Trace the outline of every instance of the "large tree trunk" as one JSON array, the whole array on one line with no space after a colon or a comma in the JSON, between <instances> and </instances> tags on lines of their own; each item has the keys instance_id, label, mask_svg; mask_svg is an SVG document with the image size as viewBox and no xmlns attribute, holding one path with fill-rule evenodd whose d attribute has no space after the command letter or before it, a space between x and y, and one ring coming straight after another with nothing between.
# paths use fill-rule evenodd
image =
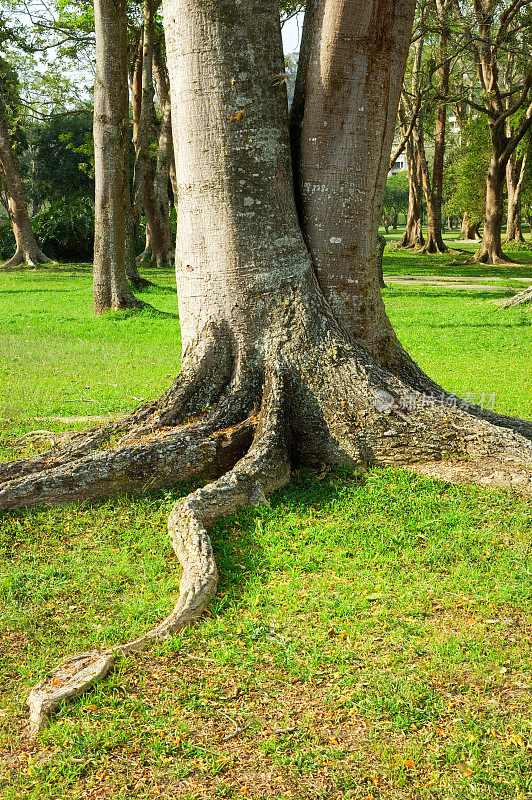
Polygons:
<instances>
[{"instance_id":1,"label":"large tree trunk","mask_svg":"<svg viewBox=\"0 0 532 800\"><path fill-rule=\"evenodd\" d=\"M505 263L509 261L502 250L502 231L504 211L504 188L506 163L501 163L501 153L496 148L491 158L486 180L486 208L482 239L474 260L479 263L494 264Z\"/></svg>"},{"instance_id":2,"label":"large tree trunk","mask_svg":"<svg viewBox=\"0 0 532 800\"><path fill-rule=\"evenodd\" d=\"M127 22L125 8L112 0L97 0L95 4L96 68L94 99L95 200L95 241L93 287L94 310L97 315L107 310L139 307L143 304L135 298L128 284L125 268L126 254L126 210L125 206L127 173L125 169L129 136L126 43L126 30Z\"/></svg>"},{"instance_id":3,"label":"large tree trunk","mask_svg":"<svg viewBox=\"0 0 532 800\"><path fill-rule=\"evenodd\" d=\"M417 249L422 247L425 242L422 230L423 207L422 200L422 180L419 165L419 161L416 157L416 150L413 145L412 137L409 137L406 144L407 165L409 184L409 201L405 229L402 236L397 245L398 248Z\"/></svg>"},{"instance_id":4,"label":"large tree trunk","mask_svg":"<svg viewBox=\"0 0 532 800\"><path fill-rule=\"evenodd\" d=\"M304 234L319 250L311 257L299 226L294 197L285 85L270 78L283 72L283 60L277 0L219 0L166 0L165 15L178 165L179 200L177 278L184 353L183 368L167 395L105 428L83 434L64 450L0 467L0 508L15 508L35 503L62 504L76 497L95 498L134 488L170 485L178 479L215 479L176 504L168 521L174 549L184 569L175 611L142 638L96 653L85 653L56 668L29 696L34 731L62 700L76 695L107 673L117 659L197 619L216 590L217 570L207 529L215 520L246 505L262 504L270 492L289 481L291 465L342 464L357 466L430 462L445 457L474 458L477 474L504 458L528 478L532 444L514 431L532 436L532 423L500 417L473 407L424 394L401 376L422 380L396 339L380 299L377 258L378 225L391 138L414 9L413 0L380 0L362 14L358 0L327 0L318 6L324 52L322 78L330 75L342 103L329 106L313 65L307 75L300 168L312 170L303 149L314 146L315 101L327 119L349 99L359 101L323 142L324 169L319 186L323 202L320 226L316 206ZM379 143L368 163L372 178L365 181L348 156L335 167L327 153L354 149L357 130L368 153ZM372 228L354 226L361 219L364 195ZM328 239L335 257L330 271L325 260ZM341 269L352 290L353 305L339 278ZM360 102L375 121L372 127L358 111ZM339 170L346 169L349 187L341 187ZM101 445L120 434L121 438L106 451ZM354 24L361 33L352 54ZM337 248L347 236L352 251ZM371 93L370 83L378 80L378 91ZM330 188L339 189L336 202Z\"/></svg>"},{"instance_id":5,"label":"large tree trunk","mask_svg":"<svg viewBox=\"0 0 532 800\"><path fill-rule=\"evenodd\" d=\"M15 239L16 249L15 254L2 266L12 267L24 264L31 266L47 263L49 259L43 254L37 243L32 229L18 165L11 144L7 123L2 109L0 107L0 163L3 173L7 198L7 211Z\"/></svg>"}]
</instances>

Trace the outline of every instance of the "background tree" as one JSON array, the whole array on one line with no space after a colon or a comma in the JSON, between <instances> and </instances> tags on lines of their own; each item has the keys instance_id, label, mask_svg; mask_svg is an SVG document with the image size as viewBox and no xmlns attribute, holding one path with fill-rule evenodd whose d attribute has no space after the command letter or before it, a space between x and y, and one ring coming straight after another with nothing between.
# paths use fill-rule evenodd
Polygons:
<instances>
[{"instance_id":1,"label":"background tree","mask_svg":"<svg viewBox=\"0 0 532 800\"><path fill-rule=\"evenodd\" d=\"M532 138L530 129L508 160L506 171L507 193L507 200L508 208L505 243L520 243L525 242L522 230L522 221L521 208L523 191L529 172L528 168L532 157Z\"/></svg>"},{"instance_id":2,"label":"background tree","mask_svg":"<svg viewBox=\"0 0 532 800\"><path fill-rule=\"evenodd\" d=\"M502 251L501 236L503 221L503 196L507 165L512 154L532 123L532 104L530 100L532 77L530 70L530 5L527 0L514 0L504 3L493 0L453 0L457 18L466 36L481 88L480 96L474 99L464 97L471 107L482 113L486 120L491 142L491 157L486 179L486 209L483 233L481 244L475 256L475 260L483 263L494 264L508 260ZM511 86L505 91L500 78L502 62L504 58L512 60L512 75ZM521 121L513 129L512 120L523 106L527 107Z\"/></svg>"},{"instance_id":3,"label":"background tree","mask_svg":"<svg viewBox=\"0 0 532 800\"><path fill-rule=\"evenodd\" d=\"M126 193L129 129L128 111L127 54L127 27L126 4L117 4L114 0L96 0L94 8L96 40L96 71L94 93L95 202L95 232L93 286L94 312L98 314L110 309L138 308L143 304L135 298L127 281L125 268L126 258L126 227L124 198Z\"/></svg>"},{"instance_id":4,"label":"background tree","mask_svg":"<svg viewBox=\"0 0 532 800\"><path fill-rule=\"evenodd\" d=\"M49 261L38 245L32 230L20 169L12 144L10 126L14 121L15 108L19 105L17 75L5 58L0 58L0 164L4 201L15 240L16 250L11 259L5 263L3 267L12 267L24 264L35 266ZM2 17L0 17L0 42L13 38L13 34L8 29Z\"/></svg>"}]
</instances>

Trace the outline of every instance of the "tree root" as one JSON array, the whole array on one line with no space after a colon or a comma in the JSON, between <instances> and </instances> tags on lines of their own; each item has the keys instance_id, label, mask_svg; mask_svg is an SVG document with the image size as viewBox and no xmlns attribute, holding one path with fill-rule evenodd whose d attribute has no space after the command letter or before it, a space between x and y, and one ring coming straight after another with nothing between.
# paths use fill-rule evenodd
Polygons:
<instances>
[{"instance_id":1,"label":"tree root","mask_svg":"<svg viewBox=\"0 0 532 800\"><path fill-rule=\"evenodd\" d=\"M278 373L272 372L267 379L265 395L258 426L249 451L232 469L214 482L194 492L174 505L168 521L168 526L173 548L183 568L179 597L172 613L158 625L143 636L121 645L98 652L85 653L71 658L56 668L31 691L27 701L30 709L30 735L35 736L46 723L50 715L62 701L78 696L99 680L105 677L119 658L143 650L152 639L162 640L199 617L217 590L218 576L211 544L206 528L220 518L249 505L257 505L266 502L267 495L289 482L290 465L286 441L286 430L282 402L282 380Z\"/></svg>"},{"instance_id":2,"label":"tree root","mask_svg":"<svg viewBox=\"0 0 532 800\"><path fill-rule=\"evenodd\" d=\"M264 338L237 352L229 334L210 327L187 355L175 386L160 401L144 406L121 425L122 439L110 449L69 456L58 464L49 460L41 471L25 474L0 485L0 510L42 504L54 505L173 485L179 480L218 478L177 503L169 517L169 529L175 551L184 568L180 595L173 613L146 635L118 647L75 657L53 671L30 695L31 729L35 733L61 701L79 694L110 671L117 658L143 648L150 639L162 638L198 617L215 590L218 577L206 527L221 517L248 505L264 502L269 493L289 481L290 463L358 466L451 463L451 459L470 459L470 477L475 480L475 463L482 462L495 472L503 468L526 486L532 477L532 423L523 420L502 426L480 416L487 412L447 402L448 392L434 398L433 384L406 355L394 373L383 366L341 330L320 298L295 291L281 308ZM216 397L215 405L206 416L176 428L176 420ZM485 470L478 470L479 483L484 485ZM529 438L516 433L519 424Z\"/></svg>"},{"instance_id":3,"label":"tree root","mask_svg":"<svg viewBox=\"0 0 532 800\"><path fill-rule=\"evenodd\" d=\"M2 270L23 265L26 265L34 268L46 264L52 263L51 259L48 258L39 250L31 256L21 248L18 248L12 257L6 262L1 265Z\"/></svg>"},{"instance_id":4,"label":"tree root","mask_svg":"<svg viewBox=\"0 0 532 800\"><path fill-rule=\"evenodd\" d=\"M517 294L501 303L500 305L500 309L505 309L518 306L532 303L532 286L517 293Z\"/></svg>"},{"instance_id":5,"label":"tree root","mask_svg":"<svg viewBox=\"0 0 532 800\"><path fill-rule=\"evenodd\" d=\"M229 340L218 326L208 325L201 336L194 341L183 357L182 367L172 387L159 399L146 403L122 418L69 436L67 444L25 459L0 464L0 485L5 482L72 463L108 443L114 437L123 435L118 444L125 444L146 435L152 434L164 428L180 425L185 419L199 415L206 407L217 399L230 380L233 363ZM222 427L224 423L220 421L217 427Z\"/></svg>"},{"instance_id":6,"label":"tree root","mask_svg":"<svg viewBox=\"0 0 532 800\"><path fill-rule=\"evenodd\" d=\"M13 510L35 505L57 506L75 502L115 496L125 491L142 492L172 485L178 482L209 477L222 472L234 463L249 444L253 435L254 419L250 418L232 427L213 432L211 422L202 420L187 426L160 431L133 444L95 452L71 462L4 483L0 488L0 511Z\"/></svg>"}]
</instances>

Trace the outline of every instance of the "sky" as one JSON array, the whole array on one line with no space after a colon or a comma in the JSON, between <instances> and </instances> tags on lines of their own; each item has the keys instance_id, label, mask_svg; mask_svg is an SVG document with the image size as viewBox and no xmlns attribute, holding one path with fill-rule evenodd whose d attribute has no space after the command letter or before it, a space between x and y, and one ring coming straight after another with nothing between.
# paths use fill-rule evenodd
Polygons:
<instances>
[{"instance_id":1,"label":"sky","mask_svg":"<svg viewBox=\"0 0 532 800\"><path fill-rule=\"evenodd\" d=\"M301 13L289 20L283 27L282 31L284 52L287 54L299 49L300 40L303 20L303 14Z\"/></svg>"}]
</instances>

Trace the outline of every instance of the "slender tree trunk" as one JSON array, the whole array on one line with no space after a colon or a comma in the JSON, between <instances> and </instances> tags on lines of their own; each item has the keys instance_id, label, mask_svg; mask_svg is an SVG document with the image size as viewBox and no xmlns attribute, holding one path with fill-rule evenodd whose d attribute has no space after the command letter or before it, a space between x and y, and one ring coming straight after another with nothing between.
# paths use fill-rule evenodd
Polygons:
<instances>
[{"instance_id":1,"label":"slender tree trunk","mask_svg":"<svg viewBox=\"0 0 532 800\"><path fill-rule=\"evenodd\" d=\"M3 173L7 198L7 212L16 242L16 252L3 266L12 267L24 264L31 266L47 263L48 259L42 252L37 243L32 229L20 174L15 155L12 148L7 124L2 109L0 109L0 163Z\"/></svg>"},{"instance_id":2,"label":"slender tree trunk","mask_svg":"<svg viewBox=\"0 0 532 800\"><path fill-rule=\"evenodd\" d=\"M424 239L422 229L422 218L423 214L422 195L422 180L419 167L419 161L416 157L416 151L413 145L412 137L409 137L406 145L407 165L409 184L409 201L405 229L403 235L396 246L400 248L415 249L424 246Z\"/></svg>"},{"instance_id":3,"label":"slender tree trunk","mask_svg":"<svg viewBox=\"0 0 532 800\"><path fill-rule=\"evenodd\" d=\"M125 168L129 137L127 75L126 34L127 21L125 7L116 4L115 0L97 0L95 4L96 70L94 97L95 198L95 242L93 288L94 310L97 315L106 310L138 307L142 305L134 296L127 281L125 268L126 256L126 232L125 203L127 174Z\"/></svg>"},{"instance_id":4,"label":"slender tree trunk","mask_svg":"<svg viewBox=\"0 0 532 800\"><path fill-rule=\"evenodd\" d=\"M441 101L437 108L436 117L432 179L430 193L430 205L427 201L428 216L427 240L423 249L425 253L445 253L448 249L442 238L442 210L443 180L446 133L447 105ZM440 37L439 58L440 62L439 73L439 95L444 98L448 95L449 85L450 63L447 57L448 38L447 27L447 10L450 4L445 0L437 0L436 4L440 29Z\"/></svg>"},{"instance_id":5,"label":"slender tree trunk","mask_svg":"<svg viewBox=\"0 0 532 800\"><path fill-rule=\"evenodd\" d=\"M161 111L162 115L159 136L157 164L155 173L154 190L158 216L161 221L162 235L162 245L159 257L161 264L172 264L174 260L175 247L174 238L170 222L170 202L169 193L170 167L174 160L171 112L171 102L169 96Z\"/></svg>"},{"instance_id":6,"label":"slender tree trunk","mask_svg":"<svg viewBox=\"0 0 532 800\"><path fill-rule=\"evenodd\" d=\"M423 191L427 208L427 239L423 248L423 252L429 253L444 252L448 249L443 241L441 234L441 183L436 192L436 206L434 202L434 194L425 151L423 129L423 120L419 114L418 123L414 126L413 135L422 181ZM441 141L439 148L435 146L435 158L438 153L438 168L441 172L438 179L443 179L443 145ZM445 133L445 126L443 122L443 144ZM439 132L441 138L442 130Z\"/></svg>"},{"instance_id":7,"label":"slender tree trunk","mask_svg":"<svg viewBox=\"0 0 532 800\"><path fill-rule=\"evenodd\" d=\"M479 223L474 223L467 212L462 216L461 231L461 238L464 240L470 240L479 241L480 237L478 229L479 227Z\"/></svg>"},{"instance_id":8,"label":"slender tree trunk","mask_svg":"<svg viewBox=\"0 0 532 800\"><path fill-rule=\"evenodd\" d=\"M515 157L515 152L508 162L506 170L506 176L508 195L508 203L507 226L505 242L523 243L525 240L522 232L521 223L521 196L532 145L529 146L519 162Z\"/></svg>"},{"instance_id":9,"label":"slender tree trunk","mask_svg":"<svg viewBox=\"0 0 532 800\"><path fill-rule=\"evenodd\" d=\"M140 65L141 79L140 104L138 98L138 87L136 92L138 121L134 129L135 161L134 188L134 205L136 220L140 220L141 212L145 213L147 236L146 247L140 258L140 263L154 263L160 267L173 262L173 251L169 221L168 202L165 206L159 202L154 184L154 175L149 152L149 142L153 111L154 88L153 83L154 39L154 21L155 5L154 0L144 0L143 10L142 59L136 70L136 79L138 83L138 69ZM166 139L163 144L167 153L167 144ZM171 123L168 119L166 125L167 130Z\"/></svg>"},{"instance_id":10,"label":"slender tree trunk","mask_svg":"<svg viewBox=\"0 0 532 800\"><path fill-rule=\"evenodd\" d=\"M496 416L453 399L455 406L438 403L402 378L407 354L394 373L387 366L401 351L382 306L378 284L378 227L394 123L414 11L414 2L380 0L362 14L358 0L325 0L320 18L324 49L322 77L330 76L340 102L328 104L314 65L309 70L302 130L301 171L307 170L304 149L313 147L313 103L317 102L327 122L339 109L346 110L342 125L336 124L320 153L348 151L341 163L350 185L344 188L328 159L318 188L325 200L320 226L316 215L304 235L325 253L325 240L336 246L351 236L351 250L343 255L344 275L354 297L354 306L346 304L337 249L333 272L320 260L322 288L299 225L293 189L285 84L271 80L284 69L277 0L166 0L165 21L178 159L179 200L177 278L184 353L182 369L171 391L124 419L80 437L76 447L0 467L0 510L38 503L61 504L80 497L92 499L130 489L171 485L178 479L214 479L175 504L169 519L169 533L183 569L178 600L171 614L148 633L130 642L72 658L51 672L29 695L30 715L34 732L61 701L77 695L108 673L117 660L190 623L201 614L217 589L217 569L207 528L220 518L245 506L264 503L268 494L288 482L292 464L368 465L434 461L446 457L488 459L490 468L512 457L528 480L532 443L513 432L520 429L532 439L532 424ZM360 169L350 172L357 130L372 178L365 184ZM369 207L368 228L353 225L362 218L362 207ZM353 30L360 31L357 56L353 57ZM372 127L359 110L362 104L374 123ZM331 188L342 193L335 205ZM112 438L113 444L106 452L100 448Z\"/></svg>"},{"instance_id":11,"label":"slender tree trunk","mask_svg":"<svg viewBox=\"0 0 532 800\"><path fill-rule=\"evenodd\" d=\"M125 270L127 278L131 286L135 289L145 288L152 285L152 282L141 276L137 268L136 249L137 225L131 199L131 193L129 183L129 147L125 153L126 161L124 168L124 210L125 232Z\"/></svg>"}]
</instances>

